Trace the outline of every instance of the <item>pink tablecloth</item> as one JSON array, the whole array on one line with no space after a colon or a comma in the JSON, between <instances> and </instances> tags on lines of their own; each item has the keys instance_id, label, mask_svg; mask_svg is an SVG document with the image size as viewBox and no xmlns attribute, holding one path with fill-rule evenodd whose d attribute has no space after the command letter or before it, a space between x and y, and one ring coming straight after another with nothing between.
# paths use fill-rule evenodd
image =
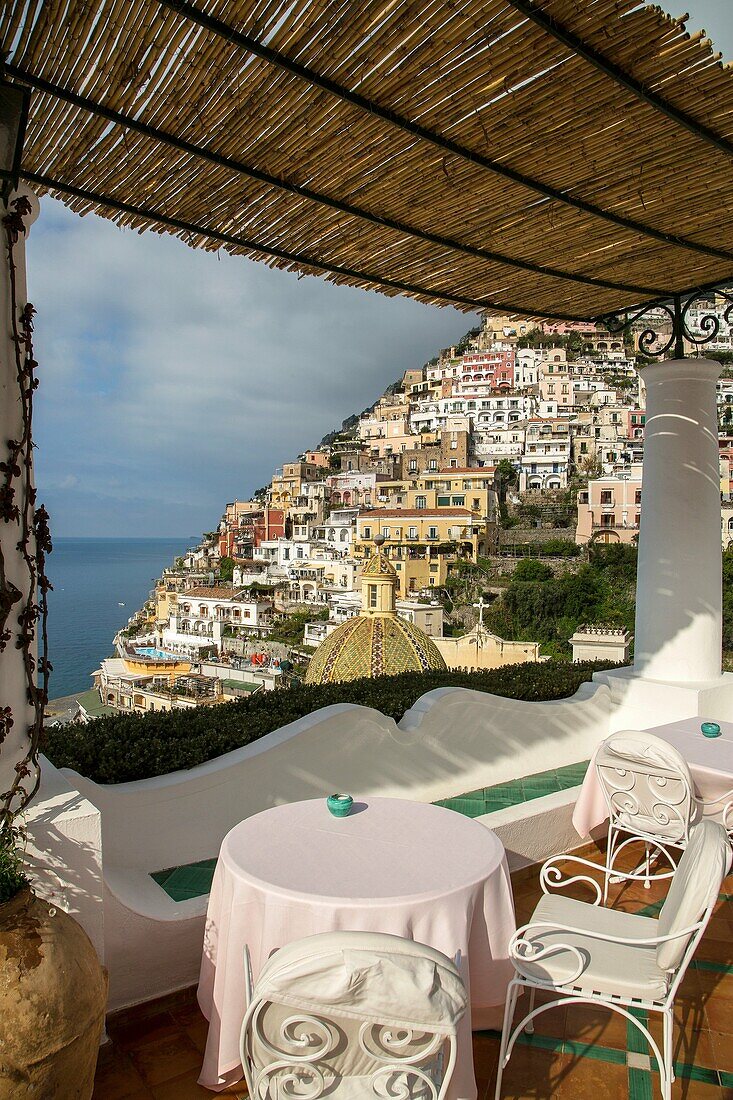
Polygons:
<instances>
[{"instance_id":1,"label":"pink tablecloth","mask_svg":"<svg viewBox=\"0 0 733 1100\"><path fill-rule=\"evenodd\" d=\"M470 1029L497 1025L513 969L508 959L508 944L515 927L511 885L503 847L495 834L480 824L445 808L394 799L372 798L356 803L349 818L337 819L329 814L324 799L289 804L257 814L236 826L223 841L210 895L198 997L201 1008L210 1023L200 1084L216 1091L242 1078L238 1041L244 1012L243 951L248 944L255 978L272 951L301 937L333 930L377 931L403 936L436 948L451 958L461 951L462 973L470 991L471 1011L460 1024L457 1066L450 1093L451 1100L471 1100L476 1096Z\"/></svg>"},{"instance_id":2,"label":"pink tablecloth","mask_svg":"<svg viewBox=\"0 0 733 1100\"><path fill-rule=\"evenodd\" d=\"M733 788L733 723L720 722L722 736L712 739L704 737L700 730L700 718L691 718L647 729L648 732L664 740L677 749L689 765L697 796L708 799L720 796ZM602 790L597 778L594 756L590 763L572 817L573 825L581 837L587 837L592 830L607 820L608 813ZM716 806L715 810L720 811L723 806Z\"/></svg>"}]
</instances>

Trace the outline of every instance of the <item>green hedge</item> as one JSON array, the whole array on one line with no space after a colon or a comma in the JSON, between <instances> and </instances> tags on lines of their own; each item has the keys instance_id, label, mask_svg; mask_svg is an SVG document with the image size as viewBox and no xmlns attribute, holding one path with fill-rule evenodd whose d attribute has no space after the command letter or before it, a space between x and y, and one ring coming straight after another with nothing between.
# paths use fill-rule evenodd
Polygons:
<instances>
[{"instance_id":1,"label":"green hedge","mask_svg":"<svg viewBox=\"0 0 733 1100\"><path fill-rule=\"evenodd\" d=\"M551 660L545 663L529 663L474 673L440 671L365 679L330 685L296 685L291 688L262 693L228 703L143 715L121 715L97 719L85 725L72 725L48 730L43 751L57 767L69 767L102 784L143 779L196 765L247 744L324 706L346 702L369 706L397 720L425 693L438 687L463 687L516 699L538 701L569 697L597 670L614 666L599 662L570 663Z\"/></svg>"}]
</instances>

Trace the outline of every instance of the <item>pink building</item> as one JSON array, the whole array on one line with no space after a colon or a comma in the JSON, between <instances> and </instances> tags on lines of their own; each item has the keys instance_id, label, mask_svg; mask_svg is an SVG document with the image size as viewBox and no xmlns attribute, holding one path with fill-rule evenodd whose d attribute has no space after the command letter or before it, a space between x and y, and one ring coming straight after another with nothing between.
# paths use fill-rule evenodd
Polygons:
<instances>
[{"instance_id":1,"label":"pink building","mask_svg":"<svg viewBox=\"0 0 733 1100\"><path fill-rule=\"evenodd\" d=\"M515 350L513 346L502 349L484 351L465 354L462 359L462 367L461 382L466 383L479 383L488 384L495 389L501 389L512 388L514 384L515 364Z\"/></svg>"},{"instance_id":2,"label":"pink building","mask_svg":"<svg viewBox=\"0 0 733 1100\"><path fill-rule=\"evenodd\" d=\"M627 411L626 438L630 440L638 440L643 439L646 419L646 409L631 409Z\"/></svg>"},{"instance_id":3,"label":"pink building","mask_svg":"<svg viewBox=\"0 0 733 1100\"><path fill-rule=\"evenodd\" d=\"M592 540L603 543L633 543L638 536L641 511L642 489L642 467L635 464L630 467L630 474L622 476L612 475L589 481L587 488L578 493L578 517L575 543L585 544Z\"/></svg>"}]
</instances>

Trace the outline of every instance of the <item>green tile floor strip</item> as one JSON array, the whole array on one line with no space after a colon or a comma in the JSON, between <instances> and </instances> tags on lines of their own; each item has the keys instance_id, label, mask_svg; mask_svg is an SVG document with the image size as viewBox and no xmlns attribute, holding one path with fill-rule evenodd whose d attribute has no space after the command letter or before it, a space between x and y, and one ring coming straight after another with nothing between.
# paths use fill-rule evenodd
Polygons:
<instances>
[{"instance_id":1,"label":"green tile floor strip","mask_svg":"<svg viewBox=\"0 0 733 1100\"><path fill-rule=\"evenodd\" d=\"M474 818L541 797L577 786L583 782L589 761L584 761L557 769L553 769L490 787L477 789L455 797L437 801L435 805L451 809L466 816Z\"/></svg>"},{"instance_id":2,"label":"green tile floor strip","mask_svg":"<svg viewBox=\"0 0 733 1100\"><path fill-rule=\"evenodd\" d=\"M173 901L180 902L204 895L209 893L217 860L213 858L185 865L166 869L151 873L153 879Z\"/></svg>"}]
</instances>

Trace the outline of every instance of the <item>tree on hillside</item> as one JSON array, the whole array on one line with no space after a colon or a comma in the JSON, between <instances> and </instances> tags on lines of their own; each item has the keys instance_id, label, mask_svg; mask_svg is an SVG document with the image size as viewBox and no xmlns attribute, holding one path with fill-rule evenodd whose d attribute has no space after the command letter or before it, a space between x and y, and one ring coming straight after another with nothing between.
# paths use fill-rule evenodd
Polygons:
<instances>
[{"instance_id":1,"label":"tree on hillside","mask_svg":"<svg viewBox=\"0 0 733 1100\"><path fill-rule=\"evenodd\" d=\"M500 503L505 503L508 489L517 483L518 475L516 468L508 459L505 458L500 460L496 467L495 474L495 479L498 491Z\"/></svg>"},{"instance_id":2,"label":"tree on hillside","mask_svg":"<svg viewBox=\"0 0 733 1100\"><path fill-rule=\"evenodd\" d=\"M524 581L533 581L538 582L552 579L553 575L552 569L546 564L536 559L528 558L519 561L516 566L512 575L512 583Z\"/></svg>"}]
</instances>

